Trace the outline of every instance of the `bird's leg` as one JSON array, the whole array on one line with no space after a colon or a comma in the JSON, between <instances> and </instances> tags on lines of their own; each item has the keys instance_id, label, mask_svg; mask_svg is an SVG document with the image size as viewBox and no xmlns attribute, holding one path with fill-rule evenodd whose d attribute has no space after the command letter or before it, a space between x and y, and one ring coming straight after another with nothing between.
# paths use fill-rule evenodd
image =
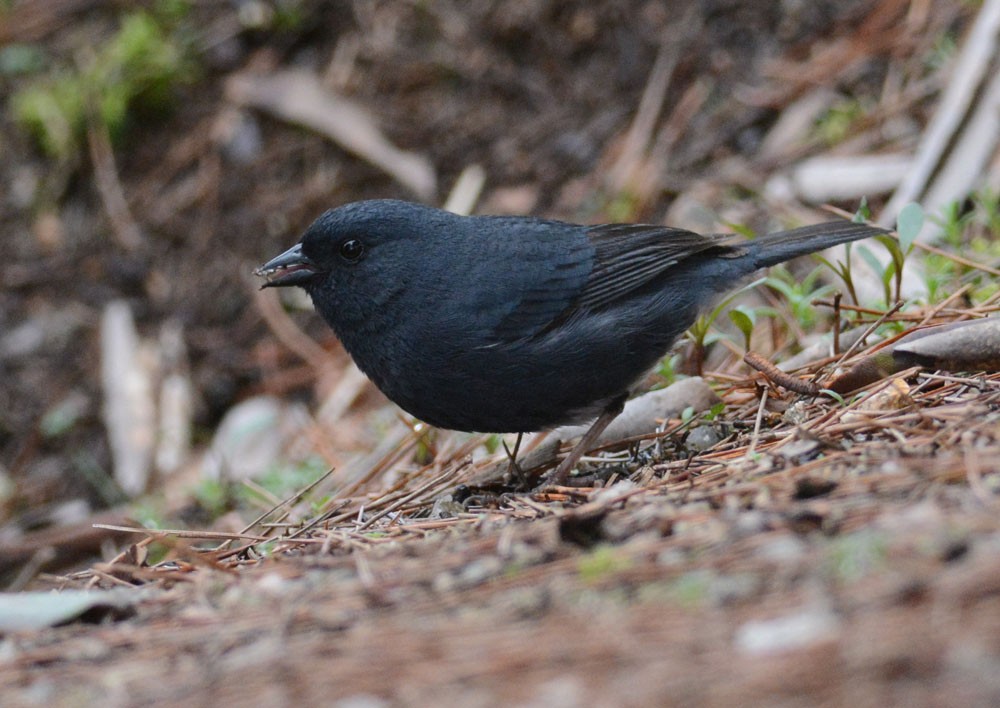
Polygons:
<instances>
[{"instance_id":1,"label":"bird's leg","mask_svg":"<svg viewBox=\"0 0 1000 708\"><path fill-rule=\"evenodd\" d=\"M509 476L518 480L519 486L524 487L526 483L526 476L517 461L517 456L523 437L523 432L518 432L513 451L508 448L505 440L502 440L503 447L508 457L509 462L508 471Z\"/></svg>"},{"instance_id":2,"label":"bird's leg","mask_svg":"<svg viewBox=\"0 0 1000 708\"><path fill-rule=\"evenodd\" d=\"M608 404L577 444L560 464L548 480L547 485L564 485L570 473L582 457L594 444L607 427L623 410L626 397L622 396Z\"/></svg>"}]
</instances>

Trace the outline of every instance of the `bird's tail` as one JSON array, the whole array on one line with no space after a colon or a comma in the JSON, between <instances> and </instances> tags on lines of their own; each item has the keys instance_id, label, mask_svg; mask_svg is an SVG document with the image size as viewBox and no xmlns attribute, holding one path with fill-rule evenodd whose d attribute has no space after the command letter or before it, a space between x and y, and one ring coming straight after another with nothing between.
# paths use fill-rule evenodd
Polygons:
<instances>
[{"instance_id":1,"label":"bird's tail","mask_svg":"<svg viewBox=\"0 0 1000 708\"><path fill-rule=\"evenodd\" d=\"M752 241L747 250L754 263L754 270L778 264L799 256L808 254L838 245L878 235L891 233L883 228L842 220L801 227L791 230L769 234Z\"/></svg>"}]
</instances>

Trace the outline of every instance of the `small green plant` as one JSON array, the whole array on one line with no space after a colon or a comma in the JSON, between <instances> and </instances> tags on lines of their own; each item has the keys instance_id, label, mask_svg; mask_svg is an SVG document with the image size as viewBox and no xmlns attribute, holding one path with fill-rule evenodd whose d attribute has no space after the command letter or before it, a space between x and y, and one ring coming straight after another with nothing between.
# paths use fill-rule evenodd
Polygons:
<instances>
[{"instance_id":1,"label":"small green plant","mask_svg":"<svg viewBox=\"0 0 1000 708\"><path fill-rule=\"evenodd\" d=\"M712 325L735 299L766 281L766 278L760 278L729 295L725 298L707 314L700 316L684 335L694 343L696 357L699 362L703 360L705 350L707 346L723 338L722 334L712 332Z\"/></svg>"},{"instance_id":2,"label":"small green plant","mask_svg":"<svg viewBox=\"0 0 1000 708\"><path fill-rule=\"evenodd\" d=\"M883 567L888 556L888 550L885 537L873 531L861 531L834 539L825 549L824 565L829 575L836 581L842 583L854 582Z\"/></svg>"},{"instance_id":3,"label":"small green plant","mask_svg":"<svg viewBox=\"0 0 1000 708\"><path fill-rule=\"evenodd\" d=\"M974 219L974 211L963 209L962 203L955 201L946 205L939 215L932 215L930 221L936 226L942 230L942 242L953 248L959 248L963 246L965 232Z\"/></svg>"},{"instance_id":4,"label":"small green plant","mask_svg":"<svg viewBox=\"0 0 1000 708\"><path fill-rule=\"evenodd\" d=\"M219 517L231 509L234 503L233 486L230 482L223 480L203 479L193 490L193 495L199 506L213 518Z\"/></svg>"},{"instance_id":5,"label":"small green plant","mask_svg":"<svg viewBox=\"0 0 1000 708\"><path fill-rule=\"evenodd\" d=\"M329 465L320 457L310 457L296 464L279 464L274 466L263 475L257 482L259 486L278 499L285 499L313 483L329 470ZM248 502L259 498L258 494L250 488L243 486L241 490L241 499Z\"/></svg>"},{"instance_id":6,"label":"small green plant","mask_svg":"<svg viewBox=\"0 0 1000 708\"><path fill-rule=\"evenodd\" d=\"M712 406L703 416L706 422L710 422L715 421L725 411L726 405L725 403L720 401Z\"/></svg>"},{"instance_id":7,"label":"small green plant","mask_svg":"<svg viewBox=\"0 0 1000 708\"><path fill-rule=\"evenodd\" d=\"M817 260L827 267L841 279L853 303L860 304L853 278L851 252L853 244L849 243L845 248L846 257L843 261L832 262L821 256L816 256ZM862 198L857 211L853 217L853 221L859 223L871 220L871 212L866 198Z\"/></svg>"},{"instance_id":8,"label":"small green plant","mask_svg":"<svg viewBox=\"0 0 1000 708\"><path fill-rule=\"evenodd\" d=\"M28 44L9 44L0 48L0 75L9 76L30 75L42 71L46 65L46 57L44 51L36 45Z\"/></svg>"},{"instance_id":9,"label":"small green plant","mask_svg":"<svg viewBox=\"0 0 1000 708\"><path fill-rule=\"evenodd\" d=\"M801 280L793 277L790 271L782 265L771 268L768 275L753 282L724 300L708 314L699 318L687 333L698 352L703 352L708 345L723 338L721 334L709 332L715 321L734 299L751 289L763 284L779 293L790 309L792 317L801 328L808 329L816 323L816 309L812 302L833 292L832 286L817 284L824 268L818 267ZM780 316L777 309L767 306L748 307L741 304L728 310L728 318L743 336L744 349L749 351L755 327L760 319L766 317L772 318Z\"/></svg>"},{"instance_id":10,"label":"small green plant","mask_svg":"<svg viewBox=\"0 0 1000 708\"><path fill-rule=\"evenodd\" d=\"M764 282L768 287L781 295L793 318L803 329L810 330L817 322L817 310L813 302L832 294L836 288L830 285L822 285L818 282L827 268L821 265L813 269L801 280L792 275L791 271L782 264L771 268Z\"/></svg>"},{"instance_id":11,"label":"small green plant","mask_svg":"<svg viewBox=\"0 0 1000 708\"><path fill-rule=\"evenodd\" d=\"M596 583L630 567L631 561L621 554L620 550L612 546L601 544L596 547L587 554L580 557L577 563L577 568L580 578L586 583Z\"/></svg>"},{"instance_id":12,"label":"small green plant","mask_svg":"<svg viewBox=\"0 0 1000 708\"><path fill-rule=\"evenodd\" d=\"M791 327L801 332L813 329L816 325L818 312L815 301L833 294L835 287L818 282L827 269L836 274L843 282L854 301L858 302L851 266L850 249L852 244L848 244L844 261L833 262L820 256L815 256L821 265L811 271L802 279L795 277L787 267L780 265L770 268L767 276L754 281L725 299L713 310L699 318L686 334L694 345L696 359L700 362L706 346L725 337L712 331L712 326L721 313L741 294L762 284L779 294L790 316L785 319ZM888 298L891 292L890 282L897 273L901 274L903 262L913 249L913 241L922 224L922 212L917 205L908 205L901 215L901 228L904 234L899 241L886 237L884 242L895 254L893 261L887 269L878 264L878 272L882 274ZM765 306L749 307L738 305L729 310L729 319L743 336L745 349L749 349L754 329L762 317L778 317L781 313L774 308ZM662 361L659 374L670 381L676 366L676 361L671 359ZM861 200L855 221L868 221L871 215L866 200ZM862 257L867 256L877 265L877 260L870 251L862 251ZM747 229L731 223L733 228L747 235ZM901 287L901 277L896 277L897 296Z\"/></svg>"},{"instance_id":13,"label":"small green plant","mask_svg":"<svg viewBox=\"0 0 1000 708\"><path fill-rule=\"evenodd\" d=\"M493 455L500 447L503 440L502 436L498 434L490 434L484 440L483 444L488 454Z\"/></svg>"},{"instance_id":14,"label":"small green plant","mask_svg":"<svg viewBox=\"0 0 1000 708\"><path fill-rule=\"evenodd\" d=\"M858 99L845 99L835 103L825 114L818 119L815 130L817 137L824 143L831 146L840 143L850 135L854 127L866 113L865 106Z\"/></svg>"},{"instance_id":15,"label":"small green plant","mask_svg":"<svg viewBox=\"0 0 1000 708\"><path fill-rule=\"evenodd\" d=\"M44 151L52 157L63 160L71 159L79 152L82 138L88 125L96 121L107 129L113 139L120 138L127 126L130 111L141 110L151 113L161 112L169 106L175 86L192 78L194 71L177 33L172 33L159 18L143 10L124 16L119 31L104 44L80 55L74 67L57 67L51 73L33 81L14 93L10 100L11 109L19 124L34 135Z\"/></svg>"},{"instance_id":16,"label":"small green plant","mask_svg":"<svg viewBox=\"0 0 1000 708\"><path fill-rule=\"evenodd\" d=\"M127 497L113 477L110 470L104 467L95 456L84 448L79 448L72 456L73 474L85 481L101 500L109 506L119 505L127 501Z\"/></svg>"},{"instance_id":17,"label":"small green plant","mask_svg":"<svg viewBox=\"0 0 1000 708\"><path fill-rule=\"evenodd\" d=\"M657 374L664 379L667 385L671 385L684 377L677 371L683 357L679 354L669 354L661 360L657 370Z\"/></svg>"},{"instance_id":18,"label":"small green plant","mask_svg":"<svg viewBox=\"0 0 1000 708\"><path fill-rule=\"evenodd\" d=\"M890 236L880 236L876 239L888 250L891 260L885 267L866 245L857 245L859 256L864 259L871 269L879 275L883 287L886 308L901 299L903 269L906 261L913 251L915 240L923 226L924 217L922 208L914 203L909 203L902 208L897 218L897 228L898 240Z\"/></svg>"},{"instance_id":19,"label":"small green plant","mask_svg":"<svg viewBox=\"0 0 1000 708\"><path fill-rule=\"evenodd\" d=\"M913 244L923 225L923 212L919 205L913 203L905 205L899 215L897 232L899 236L898 240L890 236L880 236L876 239L887 248L891 258L890 263L885 267L868 246L861 244L847 244L847 257L842 261L832 262L820 256L818 260L836 274L842 281L852 300L856 303L860 304L853 277L851 262L852 248L856 248L859 256L864 260L871 270L879 276L883 289L886 308L901 299L903 266L914 248ZM854 218L855 222L869 220L871 215L866 200L863 200Z\"/></svg>"},{"instance_id":20,"label":"small green plant","mask_svg":"<svg viewBox=\"0 0 1000 708\"><path fill-rule=\"evenodd\" d=\"M134 502L130 509L130 517L140 524L143 528L152 529L164 529L169 527L168 523L163 514L163 507L164 501L160 498L155 498L147 495Z\"/></svg>"},{"instance_id":21,"label":"small green plant","mask_svg":"<svg viewBox=\"0 0 1000 708\"><path fill-rule=\"evenodd\" d=\"M938 70L950 64L957 51L957 45L955 36L951 33L942 33L935 41L928 53L924 58L924 63L927 68L933 70Z\"/></svg>"},{"instance_id":22,"label":"small green plant","mask_svg":"<svg viewBox=\"0 0 1000 708\"><path fill-rule=\"evenodd\" d=\"M1000 195L992 189L987 188L972 197L974 207L975 221L979 222L987 231L987 236L991 236L994 241L1000 234Z\"/></svg>"},{"instance_id":23,"label":"small green plant","mask_svg":"<svg viewBox=\"0 0 1000 708\"><path fill-rule=\"evenodd\" d=\"M744 336L744 350L749 351L751 347L751 342L754 326L756 322L757 312L757 308L749 308L742 305L738 305L729 311L729 316L730 320Z\"/></svg>"},{"instance_id":24,"label":"small green plant","mask_svg":"<svg viewBox=\"0 0 1000 708\"><path fill-rule=\"evenodd\" d=\"M709 570L694 570L685 573L671 582L669 586L669 595L676 602L684 607L694 608L704 605L710 597L713 583L717 581L716 572Z\"/></svg>"},{"instance_id":25,"label":"small green plant","mask_svg":"<svg viewBox=\"0 0 1000 708\"><path fill-rule=\"evenodd\" d=\"M305 11L300 0L280 0L274 4L274 15L272 26L275 31L293 32L299 30L304 24L306 17Z\"/></svg>"},{"instance_id":26,"label":"small green plant","mask_svg":"<svg viewBox=\"0 0 1000 708\"><path fill-rule=\"evenodd\" d=\"M640 200L636 194L627 191L623 191L609 199L605 205L604 210L607 216L608 221L618 223L624 223L634 221L639 208Z\"/></svg>"},{"instance_id":27,"label":"small green plant","mask_svg":"<svg viewBox=\"0 0 1000 708\"><path fill-rule=\"evenodd\" d=\"M42 435L47 438L56 438L67 434L74 429L87 412L87 399L81 395L70 395L45 412L39 424L39 429Z\"/></svg>"},{"instance_id":28,"label":"small green plant","mask_svg":"<svg viewBox=\"0 0 1000 708\"><path fill-rule=\"evenodd\" d=\"M965 204L954 202L948 205L937 215L931 215L928 220L940 229L944 249L960 254L968 261L993 265L1000 261L1000 197L993 191L987 189L972 195ZM971 302L985 301L995 293L1000 285L995 277L987 271L977 269L945 255L936 253L926 253L924 257L923 273L928 303L940 302L953 294L957 289L967 285L971 286L968 297Z\"/></svg>"},{"instance_id":29,"label":"small green plant","mask_svg":"<svg viewBox=\"0 0 1000 708\"><path fill-rule=\"evenodd\" d=\"M846 399L839 393L830 389L821 389L820 392L826 395L838 403L839 406L843 407L847 405Z\"/></svg>"}]
</instances>

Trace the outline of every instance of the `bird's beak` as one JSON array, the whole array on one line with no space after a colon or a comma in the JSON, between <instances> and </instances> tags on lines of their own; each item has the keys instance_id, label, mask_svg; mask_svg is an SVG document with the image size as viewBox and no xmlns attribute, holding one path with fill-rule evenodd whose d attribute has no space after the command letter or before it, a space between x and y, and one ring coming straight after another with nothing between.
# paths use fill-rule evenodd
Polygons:
<instances>
[{"instance_id":1,"label":"bird's beak","mask_svg":"<svg viewBox=\"0 0 1000 708\"><path fill-rule=\"evenodd\" d=\"M255 270L254 274L267 279L261 288L303 285L322 270L301 252L301 244L297 244L285 252L269 261Z\"/></svg>"}]
</instances>

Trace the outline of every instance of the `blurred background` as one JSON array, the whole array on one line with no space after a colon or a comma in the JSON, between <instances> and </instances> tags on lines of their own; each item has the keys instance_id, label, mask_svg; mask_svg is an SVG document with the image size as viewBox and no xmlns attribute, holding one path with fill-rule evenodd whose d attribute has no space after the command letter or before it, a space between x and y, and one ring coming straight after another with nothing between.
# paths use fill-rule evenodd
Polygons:
<instances>
[{"instance_id":1,"label":"blurred background","mask_svg":"<svg viewBox=\"0 0 1000 708\"><path fill-rule=\"evenodd\" d=\"M326 208L364 198L401 198L483 213L533 214L581 222L646 221L705 231L760 231L826 219L828 203L852 213L864 197L874 216L890 223L903 202L918 200L930 216L926 239L950 238L978 258L994 260L1000 162L996 145L996 2L905 0L605 2L525 1L410 2L282 0L214 1L1 0L0 10L0 548L6 588L35 573L93 553L113 534L92 529L91 522L209 525L235 511L242 520L335 467L330 492L380 484L362 477L408 427L399 412L358 375L330 332L293 293L260 293L252 268L293 244L303 228Z\"/></svg>"}]
</instances>

